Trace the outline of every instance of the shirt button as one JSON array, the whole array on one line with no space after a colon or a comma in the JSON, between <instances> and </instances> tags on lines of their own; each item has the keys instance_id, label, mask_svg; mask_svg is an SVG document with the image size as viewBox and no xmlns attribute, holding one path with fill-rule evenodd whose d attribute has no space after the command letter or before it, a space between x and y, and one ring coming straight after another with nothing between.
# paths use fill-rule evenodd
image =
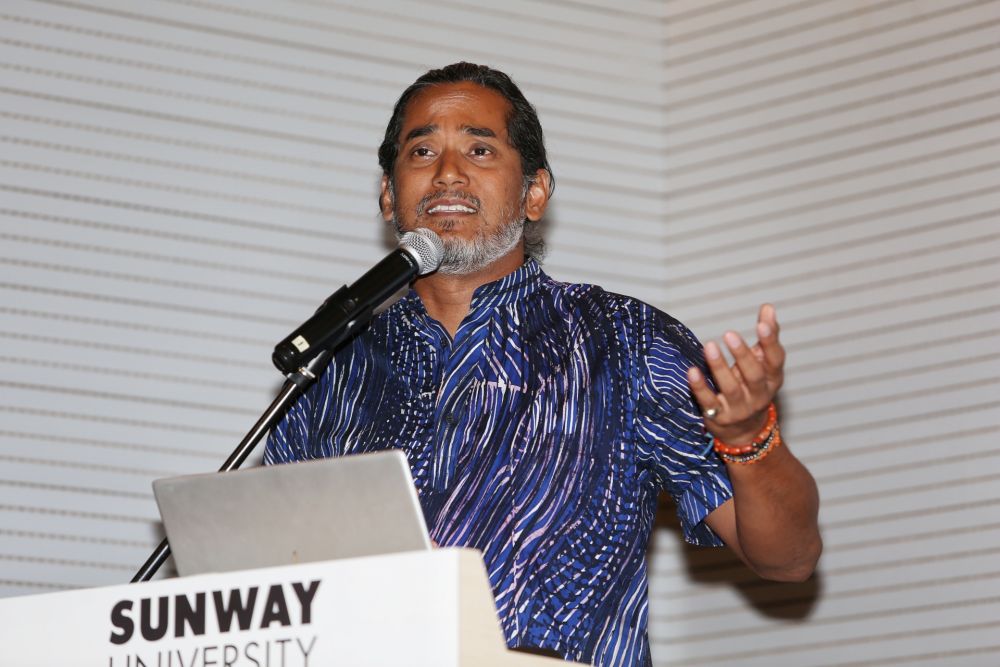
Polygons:
<instances>
[{"instance_id":1,"label":"shirt button","mask_svg":"<svg viewBox=\"0 0 1000 667\"><path fill-rule=\"evenodd\" d=\"M444 418L446 423L453 426L457 423L457 419L453 413L446 413Z\"/></svg>"}]
</instances>

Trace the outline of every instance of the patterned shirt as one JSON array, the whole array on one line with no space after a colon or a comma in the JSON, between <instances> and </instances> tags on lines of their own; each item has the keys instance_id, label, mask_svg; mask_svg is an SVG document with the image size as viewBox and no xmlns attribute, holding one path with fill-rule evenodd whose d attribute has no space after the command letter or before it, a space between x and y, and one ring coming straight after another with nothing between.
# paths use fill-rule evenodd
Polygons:
<instances>
[{"instance_id":1,"label":"patterned shirt","mask_svg":"<svg viewBox=\"0 0 1000 667\"><path fill-rule=\"evenodd\" d=\"M686 368L703 360L699 343L682 324L648 305L594 286L554 282L531 259L512 274L475 290L470 312L452 339L444 328L429 316L414 291L373 319L368 329L339 351L316 383L302 396L271 434L264 459L270 464L396 448L406 453L432 538L441 546L465 546L481 550L508 645L553 649L566 658L602 666L650 665L647 630L647 579L645 553L661 488L673 495L686 539L696 544L721 544L702 519L732 495L725 469L714 454L704 455L703 424L686 382Z\"/></svg>"}]
</instances>

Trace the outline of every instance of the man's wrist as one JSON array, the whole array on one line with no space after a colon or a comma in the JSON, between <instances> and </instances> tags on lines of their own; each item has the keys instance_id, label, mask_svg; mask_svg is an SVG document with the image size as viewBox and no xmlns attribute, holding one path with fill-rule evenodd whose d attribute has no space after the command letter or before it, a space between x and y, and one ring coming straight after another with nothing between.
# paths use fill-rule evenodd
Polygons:
<instances>
[{"instance_id":1,"label":"man's wrist","mask_svg":"<svg viewBox=\"0 0 1000 667\"><path fill-rule=\"evenodd\" d=\"M766 415L766 421L756 434L748 438L746 444L733 444L725 442L718 438L714 438L713 449L726 463L743 464L750 464L755 463L767 456L770 452L781 444L781 437L777 419L777 414L775 406L772 402L768 407Z\"/></svg>"}]
</instances>

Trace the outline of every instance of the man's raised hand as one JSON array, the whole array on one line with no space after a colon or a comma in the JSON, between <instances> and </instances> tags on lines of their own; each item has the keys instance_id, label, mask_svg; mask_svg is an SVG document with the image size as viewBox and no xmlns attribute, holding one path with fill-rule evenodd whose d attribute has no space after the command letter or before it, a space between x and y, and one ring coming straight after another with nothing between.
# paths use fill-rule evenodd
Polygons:
<instances>
[{"instance_id":1,"label":"man's raised hand","mask_svg":"<svg viewBox=\"0 0 1000 667\"><path fill-rule=\"evenodd\" d=\"M689 385L704 415L707 430L719 440L736 445L750 443L767 421L767 410L782 384L785 351L779 340L779 330L774 305L764 303L759 310L757 328L758 342L750 348L738 333L730 330L722 337L734 360L734 364L730 366L717 343L710 341L705 345L705 359L718 391L714 391L698 368L690 367L688 374Z\"/></svg>"}]
</instances>

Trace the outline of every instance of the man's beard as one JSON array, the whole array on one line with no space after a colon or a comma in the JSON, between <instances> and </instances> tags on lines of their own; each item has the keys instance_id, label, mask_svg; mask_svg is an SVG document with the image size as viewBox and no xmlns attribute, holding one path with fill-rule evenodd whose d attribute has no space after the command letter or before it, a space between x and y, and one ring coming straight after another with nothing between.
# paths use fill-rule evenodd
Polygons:
<instances>
[{"instance_id":1,"label":"man's beard","mask_svg":"<svg viewBox=\"0 0 1000 667\"><path fill-rule=\"evenodd\" d=\"M524 198L522 197L518 212L507 209L500 210L500 223L491 229L487 229L485 225L478 226L472 239L467 239L451 235L442 235L444 251L438 273L450 275L466 275L480 271L511 252L522 240L525 215ZM426 202L448 197L457 198L475 202L477 210L481 211L481 204L478 199L465 193L451 193L437 192L424 198L417 208L418 217L422 212ZM437 227L442 231L448 231L464 224L475 224L477 223L447 218L437 222ZM400 223L400 212L397 208L394 212L393 223L398 239L405 232Z\"/></svg>"}]
</instances>

